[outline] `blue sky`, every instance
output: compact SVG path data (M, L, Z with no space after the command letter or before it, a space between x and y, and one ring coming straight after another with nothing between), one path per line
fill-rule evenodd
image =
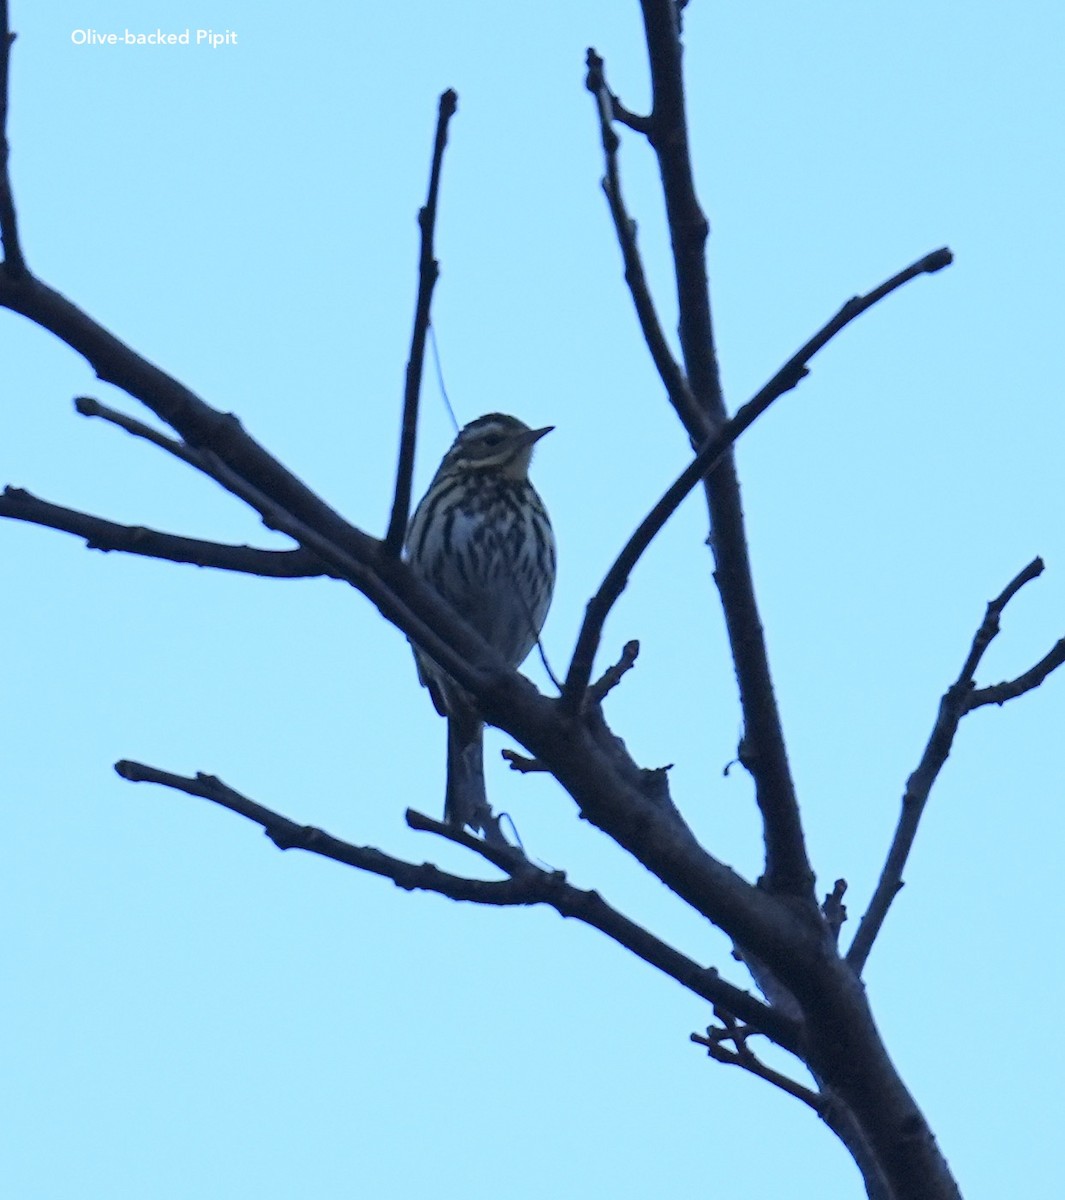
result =
M602 938L545 912L487 912L401 892L336 865L274 850L253 826L193 799L119 781L110 764L126 756L179 772L212 771L260 802L356 842L465 871L476 863L404 827L405 807L441 811L444 728L417 683L407 644L359 596L332 582L268 582L89 552L62 534L6 523L3 607L4 987L0 1167L4 1194L24 1200L350 1196L716 1195L841 1200L860 1194L854 1167L812 1114L758 1081L704 1060L687 1037L710 1021L706 1007ZM380 533L387 515L415 284L416 212L424 194L437 95L450 85L461 97L445 168L435 318L451 398L463 420L498 408L555 427L533 465L560 542L560 577L544 643L557 673L564 668L588 597L631 528L686 461L686 448L637 333L602 195L598 134L582 71L587 45L604 55L611 84L635 110L648 100L637 4L351 6L322 2L303 12L250 3L14 3L13 169L26 253L35 271L138 350L229 412L358 525ZM1065 563L1057 360L1062 317L1060 5L712 5L693 0L686 17L689 97L699 188L713 227L710 258L719 352L731 405L745 400L842 302L943 243L958 255L951 270L913 283L851 327L739 446L754 569L812 855L824 889L844 875L855 920L874 885L903 789L989 598L1038 552L1049 569L1013 603L980 677L986 684L1020 673L1065 633ZM875 1011L894 1059L932 1122L967 1197L1057 1195L1062 968L1050 947L1060 919L1063 676L1027 698L967 718L932 801L899 899L866 973ZM604 656L639 636L642 658L607 706L611 723L643 765L672 764L673 796L716 855L753 877L761 844L748 780L730 772L740 723L697 501L690 501L648 553L608 623ZM50 336L0 312L1 480L94 514L215 539L282 545L216 486L146 445L72 413L82 392L136 411ZM732 971L726 944L585 825L553 782L507 774L489 735L489 786L531 850L699 959ZM623 181L666 326L675 323L660 205L649 151L624 135ZM218 49L73 46L72 30L234 30L238 43ZM422 490L452 434L428 375L415 486Z

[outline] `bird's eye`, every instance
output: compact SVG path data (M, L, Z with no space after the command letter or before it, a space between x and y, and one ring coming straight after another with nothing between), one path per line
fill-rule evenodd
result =
M490 448L497 447L503 440L501 435L497 433L493 434L488 434L484 436L483 441L486 446Z

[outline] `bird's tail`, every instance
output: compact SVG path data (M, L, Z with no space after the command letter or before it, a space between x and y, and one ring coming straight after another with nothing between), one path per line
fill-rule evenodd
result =
M452 704L448 717L448 742L445 808L445 821L461 829L467 825L476 832L487 830L492 818L486 795L483 764L483 723L476 714L464 705Z

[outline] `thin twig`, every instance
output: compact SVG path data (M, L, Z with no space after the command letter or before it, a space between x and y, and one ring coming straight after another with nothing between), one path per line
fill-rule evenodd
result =
M452 899L494 906L531 905L540 901L527 893L521 880L483 881L452 875L429 863L415 864L388 855L373 847L360 847L336 838L315 827L299 824L243 796L214 776L200 773L192 779L124 759L115 764L115 772L128 781L153 783L208 800L262 826L266 834L280 850L299 849L390 879L402 889L434 892Z
M384 590L372 567L379 557L377 550L381 545L358 531L354 555L294 515L249 481L212 450L190 446L126 414L106 406L91 397L78 397L75 402L76 411L86 416L99 418L137 437L145 439L197 469L258 512L267 527L292 537L302 547L292 565L314 565L314 571L300 570L300 574L328 575L348 582L364 591L385 612L402 610L403 606L391 592ZM424 628L421 637L428 637L435 648L435 654L452 660L452 673L456 679L469 671L469 660L456 657L434 632ZM164 553L157 556L176 561L187 561L180 545L159 543L177 554ZM223 566L216 556L201 565ZM140 553L151 554L145 542ZM434 650L419 642L433 656ZM240 570L239 565L226 568Z
M896 289L922 274L938 271L953 261L949 250L941 249L923 257L866 295L850 299L835 316L801 347L750 401L741 407L716 435L710 438L643 520L609 570L598 591L589 602L563 690L562 704L574 713L583 703L605 620L626 585L634 567L651 542L696 484L713 470L735 442L774 401L795 387L807 372L806 363L849 323Z
M410 507L419 398L426 338L430 320L431 297L440 271L434 255L433 241L437 211L440 175L449 122L457 108L457 94L449 89L442 94L439 101L438 117L427 201L419 212L418 221L421 233L418 292L410 355L407 363L400 449L393 504L384 544L385 554L399 556L406 533Z
M634 666L640 650L640 642L634 639L627 642L618 661L604 672L600 679L590 686L588 695L590 700L595 703L601 703L609 693L619 684L626 673Z
M589 687L588 696L591 702L600 704L609 692L616 687L624 676L634 666L640 647L638 640L630 640L625 645L617 663L608 668L598 680ZM528 757L510 749L502 749L501 754L512 770L522 774L550 772L548 768L538 759Z
M537 870L519 847L487 840L453 824L430 817L414 809L407 808L405 816L408 827L416 831L432 833L478 854L488 862L511 877L521 874L527 870Z
M637 226L627 210L623 199L618 161L619 140L612 123L617 120L646 134L651 126L647 118L638 118L626 110L610 90L605 80L604 61L593 49L588 49L586 87L595 96L607 174L602 182L622 254L625 280L630 292L644 339L673 406L689 434L697 442L707 437L708 425L696 403L683 370L670 349L652 298L637 244Z
M203 470L203 462L201 452L134 417L104 405L93 397L81 396L74 400L75 410L81 415L92 418L98 418L125 431L133 436L146 440L197 469Z
M59 293L32 276L16 285L0 272L0 304L51 333L85 359L99 379L126 391L177 432L188 448L210 447L239 477L248 480L301 521L329 537L349 553L361 558L373 557L380 542L351 525L249 435L235 415L215 410L188 388L141 356Z
M732 1022L724 1028L710 1027L706 1036L692 1033L689 1040L706 1048L708 1056L721 1063L738 1066L806 1104L820 1115L824 1106L824 1100L818 1093L764 1064L747 1045L747 1038L755 1031L747 1027L741 1027ZM737 1049L731 1051L722 1044L730 1039Z
M968 699L967 711L972 711L980 707L993 704L1000 706L1009 700L1020 696L1038 687L1052 672L1065 663L1065 639L1060 639L1047 655L1031 668L1014 679L972 691Z
M412 828L433 832L472 850L509 875L504 881L483 881L445 873L431 863L415 864L390 856L373 847L360 847L336 838L315 827L300 825L239 793L214 776L202 773L186 777L125 759L115 764L116 773L128 781L153 783L212 802L260 825L277 848L303 850L392 880L402 889L434 892L451 899L494 906L548 905L561 914L592 926L710 1003L728 1010L787 1050L798 1048L798 1027L750 994L721 979L715 969L703 968L608 905L597 892L578 889L568 883L563 872L546 871L529 862L516 847L509 853L409 809L407 819Z
M612 116L614 120L636 132L648 137L652 128L650 118L644 115L637 114L626 108L616 95L611 93Z
M246 478L212 449L194 447L173 438L135 418L103 405L92 397L78 397L75 402L76 410L83 415L97 417L153 444L191 465L258 512L266 527L291 536L301 547L299 554L304 564L316 564L315 575L326 575L347 581L370 597L386 615L390 612L410 618L411 614L391 590L383 586L375 567L379 563L381 544L359 531L345 525L345 529L357 536L348 549L299 518ZM423 624L416 640L428 638L433 647L421 640L419 644L432 656L450 659L453 677L469 676L469 659L455 655L437 635ZM244 437L238 421L230 415L230 419ZM434 595L433 603L441 603ZM221 565L213 561L207 565Z
M512 770L522 774L531 773L550 773L550 769L541 760L528 757L510 749L505 748L501 752L501 756L509 765Z
M11 49L16 36L10 29L8 0L0 0L0 241L3 247L3 268L9 279L17 282L28 274L20 242L9 167L10 149L7 132L9 106Z
M641 0L651 76L652 101L648 137L658 159L671 243L678 300L678 333L688 384L712 428L723 423L726 413L717 362L707 278L705 244L710 228L697 198L688 137L679 15L674 0Z
M1000 630L1000 618L1005 607L1022 587L1038 577L1044 569L1043 561L1037 557L1021 571L997 597L988 604L984 618L975 635L960 674L941 699L936 720L919 764L907 781L895 834L876 888L846 956L848 963L860 975L895 897L903 886L903 873L932 787L949 755L962 718L975 708L990 703L1002 703L1039 685L1051 671L1065 662L1065 640L1059 642L1041 662L1014 681L978 691L974 687L974 674L989 646Z
M290 579L338 575L306 549L272 550L218 543L166 533L141 526L126 526L85 513L46 502L19 488L6 487L0 497L0 517L17 520L68 533L83 539L88 549L106 552L116 551L144 557L264 577Z
M1040 576L1046 568L1042 558L1038 556L1022 569L998 596L987 604L983 620L975 635L968 655L960 673L958 682L966 681L971 683L982 658L1001 628L1001 616L1006 606L1023 587Z
M848 885L845 879L836 879L832 892L826 895L822 905L822 910L826 923L831 931L834 939L837 943L842 926L847 918L847 909L843 901Z
M882 1170L850 1108L829 1090L815 1091L766 1066L749 1048L748 1039L753 1031L749 1027L740 1025L730 1013L718 1007L714 1013L723 1023L724 1027L709 1027L705 1036L691 1034L691 1041L706 1047L709 1056L722 1063L739 1066L807 1104L841 1140L851 1153L862 1174L869 1200L893 1200L895 1193L885 1182ZM722 1044L731 1040L737 1050L731 1052ZM817 1080L819 1089L824 1086L821 1080Z
M353 552L299 519L236 472L213 451L204 450L201 470L260 513L267 527L286 534L335 570L338 577L352 584L369 598L390 623L398 627L459 683L476 696L482 694L487 677L479 664L487 657L506 674L510 670L497 653L429 587L416 579L405 562L383 555L380 543L351 527L359 536ZM467 650L454 647L437 632L438 625L446 625L450 635Z

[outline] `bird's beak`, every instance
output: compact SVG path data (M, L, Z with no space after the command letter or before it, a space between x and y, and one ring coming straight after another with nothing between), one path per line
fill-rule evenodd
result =
M549 426L538 429L529 431L522 435L522 445L531 447L544 436L552 431L555 427Z

